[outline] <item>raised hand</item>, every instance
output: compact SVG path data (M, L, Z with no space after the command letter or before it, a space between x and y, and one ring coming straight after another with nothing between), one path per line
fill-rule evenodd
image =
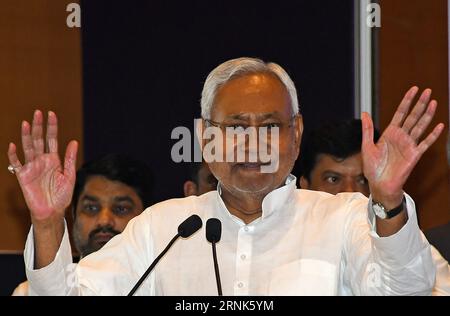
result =
M428 136L421 141L422 136L431 122L436 110L437 102L431 99L431 90L426 88L411 112L409 113L410 107L419 89L413 86L405 95L388 127L383 133L376 145L373 141L373 123L368 113L363 113L362 120L363 131L362 154L365 175L368 180L373 199L382 202L387 208L393 208L399 205L403 197L403 188L409 176L421 157L436 140L444 129L444 124L438 124Z
M57 118L54 112L49 112L47 124L46 142L44 144L43 131L43 115L41 111L35 111L33 119L32 126L26 121L22 122L21 132L25 163L22 165L18 158L16 145L12 143L9 144L8 154L10 165L13 167L21 188L31 215L32 222L34 223L51 219L64 217L64 212L71 202L75 182L76 170L76 157L78 146L77 141L71 141L67 147L63 166L62 167L58 152L57 129Z

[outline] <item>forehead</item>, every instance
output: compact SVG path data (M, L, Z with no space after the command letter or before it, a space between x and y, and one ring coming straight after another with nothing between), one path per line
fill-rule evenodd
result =
M334 171L338 172L342 174L353 174L357 175L362 173L362 158L360 153L348 157L345 159L339 159L331 155L326 154L322 154L318 155L314 169L318 170L319 172L330 171Z
M138 198L137 192L131 187L119 181L113 181L105 177L101 176L90 176L87 180L84 187L80 197L84 195L88 195L93 196L104 198L119 196L128 196L132 198Z
M217 117L221 117L230 116L238 114L257 114L276 113L288 115L292 115L292 110L289 95L286 88L276 76L268 73L257 73L242 76L231 80L219 88L212 109L212 116Z

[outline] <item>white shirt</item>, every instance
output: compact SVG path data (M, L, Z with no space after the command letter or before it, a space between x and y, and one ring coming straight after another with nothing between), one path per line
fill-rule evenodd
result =
M431 251L432 255L436 268L436 281L432 293L433 296L450 296L450 264L446 261L435 247L431 246Z
M380 238L374 230L375 219L372 210L368 211L368 199L358 193L331 194L296 189L295 177L289 176L286 185L268 194L263 200L261 217L247 225L243 221L229 213L218 191L213 191L198 197L190 197L165 201L152 206L130 222L122 234L116 236L100 250L84 258L76 265L72 265L71 251L66 228L60 248L53 262L41 270L33 270L34 249L32 228L29 234L24 254L28 280L35 291L40 295L126 295L152 262L177 232L177 226L192 214L198 214L204 222L213 217L220 219L222 223L222 238L216 246L224 295L406 295L411 294L430 295L435 279L435 269L430 252L430 246L418 227L414 203L406 194L407 209L409 218L403 229L390 237ZM217 295L211 245L206 240L204 227L187 239L178 240L163 258L137 292L136 295Z

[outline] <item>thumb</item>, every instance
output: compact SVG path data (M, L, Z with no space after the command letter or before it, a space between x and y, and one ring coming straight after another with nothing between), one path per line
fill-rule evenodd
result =
M78 148L78 142L76 141L71 141L68 145L66 149L65 157L64 162L64 175L66 175L71 181L75 180L76 170L76 159Z
M373 122L370 116L367 112L363 112L361 117L362 123L362 148L367 148L367 146L373 145L374 129Z

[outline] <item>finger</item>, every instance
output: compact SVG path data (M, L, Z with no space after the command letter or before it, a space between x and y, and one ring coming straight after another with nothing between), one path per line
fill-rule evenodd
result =
M8 149L8 157L10 165L14 167L16 170L22 167L22 165L17 155L17 149L15 144L14 143L10 143Z
M411 132L411 136L416 143L417 143L420 138L423 134L431 122L434 116L437 106L437 101L433 100L432 100L428 106L426 110L425 114L423 114L419 121L414 127Z
M412 102L417 93L419 89L418 87L414 86L406 93L395 113L392 120L390 124L399 127L401 127L406 117Z
M47 132L46 137L47 145L49 153L56 153L58 152L57 129L57 118L55 113L51 111L48 112L47 127Z
M78 142L74 141L71 141L68 145L66 149L65 157L64 162L64 173L71 181L75 181L76 171L76 159L78 148Z
M429 102L431 97L431 93L432 93L431 89L426 89L422 94L417 103L414 107L412 111L408 116L402 127L403 130L408 133L411 131L420 119L427 108Z
M34 157L34 148L33 146L31 134L30 135L31 129L30 125L27 121L23 121L22 124L21 131L22 145L24 153L25 160L25 164L31 161L33 161Z
M43 132L43 116L41 111L37 110L36 110L34 114L32 125L32 131L31 133L32 137L35 156L38 156L43 154L45 149L44 147Z
M443 123L439 123L430 134L419 144L418 149L421 155L428 150L428 149L437 139L440 135L444 129L445 125Z
M361 120L362 120L362 147L367 147L365 146L373 145L373 141L374 129L373 122L370 116L367 112L363 112Z

